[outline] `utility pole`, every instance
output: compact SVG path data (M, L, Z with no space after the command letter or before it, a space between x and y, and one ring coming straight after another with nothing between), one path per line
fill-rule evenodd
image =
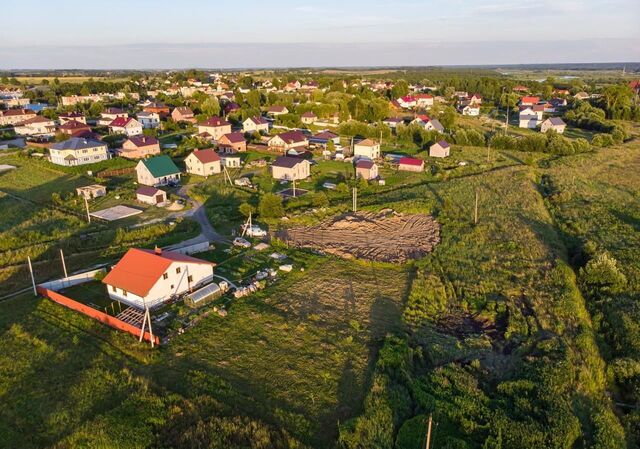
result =
M432 430L432 415L430 415L428 421L427 431L427 435L425 449L430 449L431 436Z
M35 280L33 270L31 260L29 255L28 257L28 265L31 278L32 282L33 289L34 293L34 296L38 296Z
M88 200L87 202L86 196L84 199L85 205L87 216L88 223L91 223L91 217L89 211Z
M65 278L69 277L68 276L65 262L63 250L61 249L60 248L60 253L62 264L64 275Z
M491 162L490 161L490 143L488 143L487 148L487 163Z
M474 224L477 224L478 220L478 207L479 197L478 190L476 187L475 196L475 203L474 220Z
M296 180L294 177L293 182L293 196L295 199L296 195Z

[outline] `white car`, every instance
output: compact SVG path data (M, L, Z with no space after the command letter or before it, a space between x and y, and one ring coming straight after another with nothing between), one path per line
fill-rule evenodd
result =
M267 234L267 232L259 227L259 226L254 225L252 226L247 228L246 231L246 235L250 237L265 237Z
M236 246L238 246L243 248L247 248L251 247L251 243L245 239L240 237L236 237L233 241L233 245Z

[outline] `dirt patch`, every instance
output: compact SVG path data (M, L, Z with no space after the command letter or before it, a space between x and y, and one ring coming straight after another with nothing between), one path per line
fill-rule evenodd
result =
M422 257L429 253L440 240L440 227L432 216L419 214L410 215L398 214L388 209L379 213L363 212L341 215L311 227L293 227L276 232L277 237L294 247L315 249L325 253L337 255L346 258L356 258L377 261L401 263Z

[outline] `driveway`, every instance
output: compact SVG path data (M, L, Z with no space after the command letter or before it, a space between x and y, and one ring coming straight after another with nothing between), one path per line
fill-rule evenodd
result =
M181 186L176 193L176 195L188 202L192 207L188 210L183 212L179 212L174 215L176 218L182 216L191 218L198 222L201 228L201 234L195 238L182 242L184 245L199 243L204 241L228 243L229 239L218 233L212 226L206 214L206 210L203 204L189 196L190 185L186 186Z

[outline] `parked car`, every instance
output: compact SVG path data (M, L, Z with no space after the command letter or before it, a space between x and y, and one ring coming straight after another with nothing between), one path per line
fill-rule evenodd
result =
M243 248L247 248L251 247L251 243L245 239L240 237L236 237L233 241L233 245L236 246L238 246Z

